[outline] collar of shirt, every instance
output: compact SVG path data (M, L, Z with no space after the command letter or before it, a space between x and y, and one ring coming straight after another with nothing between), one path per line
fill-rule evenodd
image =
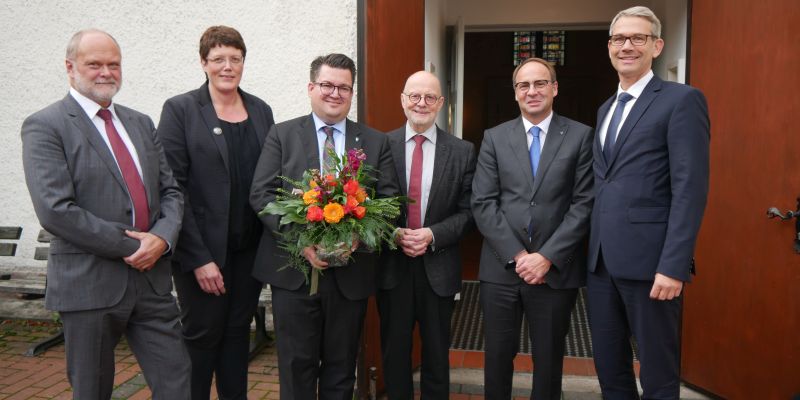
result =
M315 124L316 132L319 134L326 135L320 130L326 126L332 126L334 129L334 137L337 138L339 133L343 135L347 132L345 131L346 123L346 119L342 120L330 125L322 121L316 114L312 112L312 116Z
M530 132L531 127L536 126L540 128L540 146L543 147L549 127L553 116L552 110L549 115L543 120L538 124L534 124L528 120L523 116L522 120L526 135L528 148L531 145L533 138Z
M437 134L437 128L435 124L434 124L425 131L421 133L415 132L408 121L406 125L405 136L405 142L411 141L414 136L418 134L423 136L434 145L436 144Z
M70 87L69 93L78 103L87 115L91 121L95 117L99 118L96 113L103 107L87 97L83 95L72 87ZM114 120L120 120L116 114L113 102L107 108L111 113Z
M649 72L632 85L626 90L622 89L621 85L618 85L617 98L621 93L625 92L633 96L633 100L628 102L631 103L640 97L644 89L650 81L654 76L654 74L651 69Z

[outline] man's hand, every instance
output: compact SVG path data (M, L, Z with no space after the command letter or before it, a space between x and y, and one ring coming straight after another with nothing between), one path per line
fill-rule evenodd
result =
M650 298L656 300L671 300L676 297L680 296L684 282L656 272L654 283L650 293Z
M322 270L327 269L328 263L319 259L317 256L316 249L312 246L308 246L310 247L306 247L302 250L302 254L311 265L314 269L315 268Z
M515 256L516 266L515 272L528 284L541 284L545 283L545 276L549 270L552 264L552 262L539 253L523 254L521 253Z
M224 285L223 277L218 266L215 262L210 262L194 270L195 277L202 290L207 293L219 296L226 293Z
M152 268L157 260L163 255L167 248L167 243L161 238L151 233L125 230L127 236L140 241L140 246L138 250L131 255L122 259L132 267L143 272Z
M399 244L405 254L410 257L415 257L423 255L427 250L428 246L433 242L433 232L428 228L420 228L418 229L400 229L401 233L395 236L398 244Z

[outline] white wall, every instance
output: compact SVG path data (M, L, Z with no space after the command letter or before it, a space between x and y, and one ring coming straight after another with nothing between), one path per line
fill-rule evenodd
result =
M332 52L341 52L356 59L357 39L357 21L356 0L297 0L292 2L275 0L245 0L233 2L140 0L135 2L100 0L92 2L19 1L4 3L0 8L0 20L6 22L6 31L2 46L5 62L0 63L0 107L4 115L0 121L0 226L23 225L23 237L15 257L2 257L0 267L30 265L43 267L44 263L33 261L35 238L40 228L32 209L23 176L21 158L20 126L26 116L63 97L69 89L64 64L65 47L72 34L81 28L94 27L110 32L121 45L123 61L123 86L115 101L149 114L157 124L162 104L167 98L197 87L203 83L204 77L199 64L198 45L200 35L208 26L221 24L232 26L241 32L248 49L242 88L268 102L273 108L276 121L283 121L310 112L306 88L310 61L316 56ZM357 117L355 103L350 116Z
M668 77L667 69L680 64L680 60L685 60L686 56L687 43L687 17L688 9L686 1L664 0L653 0L652 9L662 22L662 37L665 43L665 46L661 54L654 63L653 68L655 74L665 79L669 78ZM679 82L684 83L683 74L675 78Z

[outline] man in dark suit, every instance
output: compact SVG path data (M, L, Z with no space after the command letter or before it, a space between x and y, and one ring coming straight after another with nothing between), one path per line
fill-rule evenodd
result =
M565 340L578 291L585 281L585 245L592 202L592 128L553 113L552 102L558 91L555 70L546 60L531 58L522 62L512 74L515 94L522 116L485 131L473 184L472 208L476 223L484 237L479 274L486 343L485 382L486 398L507 399L511 397L513 359L518 350L520 325L524 314L528 320L534 365L532 399L560 399L562 368Z
M631 333L637 341L640 357L640 376L645 398L677 399L679 395L679 333L682 287L690 278L695 243L706 202L709 174L709 122L705 98L700 91L685 85L662 81L651 72L652 61L661 53L664 43L660 36L661 25L657 17L647 7L632 7L617 14L611 24L608 46L611 63L618 73L620 81L618 92L600 107L598 114L598 134L594 145L595 207L592 217L587 286L595 363L604 397L614 399L639 398L632 366Z
M270 233L262 235L253 273L256 278L271 285L279 364L281 398L292 399L333 399L352 399L359 340L369 296L374 292L376 254L358 250L353 255L352 261L346 266L326 269L327 263L319 259L313 247L304 248L303 254L312 268L324 270L319 279L318 293L311 295L302 272L286 267L287 255L279 246L279 217L265 216L261 219ZM275 199L278 189L293 189L280 176L300 180L305 170L318 169L325 164L325 148L333 148L342 157L348 149L362 148L367 157L365 162L375 168L378 174L374 187L377 197L397 196L399 190L387 136L370 128L346 119L351 105L356 64L343 54L330 54L315 59L311 64L310 81L307 88L312 110L311 114L274 125L267 136L254 175L250 201L254 209L259 210Z
M138 360L155 399L189 399L189 359L181 338L178 309L172 296L169 260L164 256L175 243L181 226L183 196L168 166L150 118L136 111L111 102L121 84L121 53L116 41L106 33L95 29L76 32L68 44L66 55L66 67L71 89L65 98L28 117L22 125L23 165L34 208L42 226L55 236L51 242L47 273L46 307L60 313L65 337L68 376L76 399L111 399L114 379L114 348L124 333Z
M409 76L401 96L401 104L408 119L408 124L388 134L402 193L414 200L405 207L402 227L397 230L395 238L399 249L382 254L377 300L381 323L381 342L387 395L391 399L413 399L411 355L414 323L419 323L422 342L421 393L425 399L447 399L449 395L449 364L450 322L454 307L454 296L461 288L461 261L458 242L473 225L469 202L476 161L474 146L437 128L434 122L444 100L438 78L429 72L421 71Z

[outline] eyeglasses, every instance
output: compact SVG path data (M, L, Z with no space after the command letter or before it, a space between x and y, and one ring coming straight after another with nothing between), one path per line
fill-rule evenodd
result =
M215 65L220 66L225 65L226 61L233 65L238 65L242 64L244 60L243 57L235 56L230 57L218 57L211 59L205 59L209 62Z
M630 40L631 44L635 46L641 46L645 45L649 37L656 37L652 35L636 34L631 36L619 35L615 35L611 36L609 40L612 45L620 47L624 45L627 40Z
M424 98L425 104L429 105L433 105L437 103L443 96L437 96L428 94L423 96L423 95L415 93L408 94L406 93L401 93L407 97L411 103L416 104L420 102Z
M335 90L339 90L338 91L339 96L346 97L350 96L352 94L353 88L349 86L341 85L335 85L331 83L327 82L314 82L313 84L319 87L322 94L327 96L333 94Z
M525 93L529 91L532 86L536 91L540 91L553 82L546 80L537 80L532 82L518 82L514 84L515 90L522 93Z

